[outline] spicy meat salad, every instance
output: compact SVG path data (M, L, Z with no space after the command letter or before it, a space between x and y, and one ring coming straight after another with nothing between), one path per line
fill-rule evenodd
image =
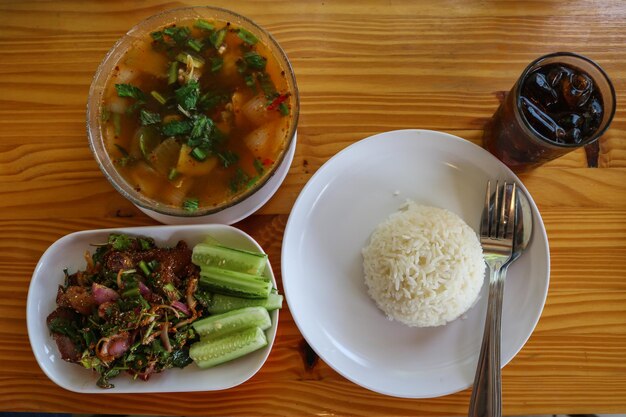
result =
M97 385L104 388L112 387L109 380L124 371L145 381L153 374L172 367L183 368L191 362L189 355L189 344L196 336L190 324L202 314L196 298L200 268L191 262L192 251L183 240L171 248L158 248L151 238L136 238L119 234L111 234L107 243L97 248L93 255L86 253L87 269L71 273L65 272L65 283L59 287L56 300L59 307L47 317L47 324L57 344L62 358L96 371L100 375Z
M193 362L200 368L210 368L246 355L269 345L265 332L273 325L269 312L282 307L283 298L266 275L267 255L261 252L250 252L222 245L211 237L191 248L182 240L173 247L157 247L153 239L122 234L109 234L108 241L99 245L93 254L85 252L86 268L73 273L65 270L65 279L56 296L57 307L47 318L47 324L63 359L98 373L97 385L103 388L113 388L110 380L123 372L145 381L152 375L173 367L183 368Z

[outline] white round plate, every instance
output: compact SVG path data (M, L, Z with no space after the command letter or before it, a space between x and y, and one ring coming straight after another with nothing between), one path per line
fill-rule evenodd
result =
M549 283L549 249L545 229L537 207L525 188L513 172L488 152L466 140L444 133L422 130L403 130L379 134L355 143L336 155L320 168L306 185L296 202L288 221L283 242L282 261L282 278L287 301L295 321L306 340L322 359L344 377L370 390L397 397L422 398L442 396L468 388L473 382L483 331L487 300L487 285L483 286L480 299L464 316L444 326L433 328L412 328L386 318L368 295L363 279L361 250L366 244L373 229L409 199L422 204L446 208L456 213L477 231L484 201L486 182L491 179L515 180L529 198L534 218L532 239L525 253L509 268L504 295L502 325L502 364L506 365L523 346L531 334L542 312Z
M56 307L55 298L58 286L62 284L64 279L63 269L67 267L70 273L85 268L84 251L93 249L92 244L106 241L110 233L122 233L138 236L153 237L159 246L174 246L180 239L192 246L202 241L209 235L226 245L241 249L262 252L262 248L252 237L240 230L227 225L184 225L180 226L158 226L80 231L64 236L52 244L42 256L35 269L30 284L27 301L27 327L32 350L41 369L56 384L68 390L83 393L144 393L210 391L227 389L241 384L250 378L262 367L270 353L276 334L278 322L278 309L271 313L272 326L266 332L268 346L236 360L208 369L201 369L192 363L183 369L171 369L152 375L149 381L134 380L124 373L110 381L116 386L110 389L103 389L96 386L97 374L78 365L63 361L46 325L46 318ZM276 285L271 266L268 260L264 273Z
M294 137L288 150L283 160L272 176L259 190L241 202L235 205L216 213L203 216L191 217L182 217L167 215L137 206L137 208L150 217L162 223L171 225L180 224L233 224L244 219L252 214L262 207L275 193L284 180L289 170L295 154L297 139L297 132L295 132Z

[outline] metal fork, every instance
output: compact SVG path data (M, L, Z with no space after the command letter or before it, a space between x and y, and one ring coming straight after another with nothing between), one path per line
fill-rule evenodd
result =
M480 354L470 401L469 417L501 417L501 355L500 351L501 333L501 317L504 280L506 272L503 267L511 258L513 246L516 206L516 184L504 182L502 186L497 182L492 196L492 182L488 181L484 207L481 220L480 237L484 258L489 270L489 293L488 308Z

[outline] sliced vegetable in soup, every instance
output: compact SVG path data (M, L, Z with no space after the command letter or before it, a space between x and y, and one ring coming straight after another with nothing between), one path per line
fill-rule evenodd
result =
M182 208L190 212L222 205L250 188L270 172L287 145L290 127L292 99L284 71L269 49L250 32L226 22L198 20L167 26L136 42L119 61L109 79L103 98L102 108L103 134L108 152L120 173L137 191L166 205Z

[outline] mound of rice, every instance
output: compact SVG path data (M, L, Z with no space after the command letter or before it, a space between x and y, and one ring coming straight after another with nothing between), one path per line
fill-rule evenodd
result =
M448 210L421 205L409 201L378 226L371 236L369 244L362 250L365 280L369 294L390 320L396 320L409 326L427 327L444 325L465 313L476 301L484 280L485 265L481 246L476 234L460 217Z

